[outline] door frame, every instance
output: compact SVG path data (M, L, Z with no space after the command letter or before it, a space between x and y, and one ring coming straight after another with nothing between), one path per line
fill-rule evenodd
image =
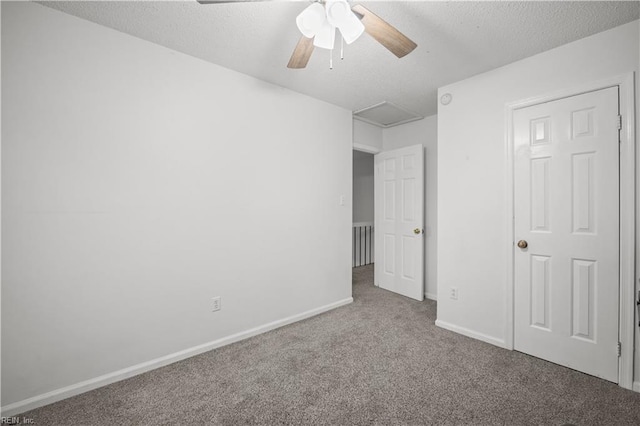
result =
M633 389L635 290L635 174L636 170L635 143L634 71L602 80L506 104L505 109L505 129L507 173L506 178L506 209L507 225L505 246L508 254L507 263L506 313L505 348L514 350L514 331L515 242L514 143L513 115L516 110L539 104L613 87L619 87L619 114L623 117L622 128L620 132L619 170L620 194L620 219L619 242L620 255L619 276L619 341L621 345L621 353L619 358L618 385L627 389Z
M353 150L372 154L377 154L381 152L381 149L371 146L362 144L354 143L353 144Z

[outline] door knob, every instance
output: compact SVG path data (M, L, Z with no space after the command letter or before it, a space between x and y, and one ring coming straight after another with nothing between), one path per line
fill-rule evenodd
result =
M414 234L419 234L423 231L420 228L416 228L413 230Z
M528 245L527 241L523 240L519 240L517 244L518 247L522 249L524 249L528 247Z

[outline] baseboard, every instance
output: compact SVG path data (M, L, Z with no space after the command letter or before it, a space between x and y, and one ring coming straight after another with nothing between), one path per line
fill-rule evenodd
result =
M62 388L4 406L0 410L2 417L12 416L40 407L129 378L182 360L208 351L240 341L313 316L317 315L353 302L353 297L345 299L295 315L219 339L142 363Z
M427 299L437 301L437 295L433 293L425 293L425 296Z
M638 381L634 381L633 384L632 390L636 392L640 392L640 382Z
M458 326L445 322L441 320L436 320L435 323L436 326L449 330L468 337L483 341L502 348L508 349L505 341L503 340L470 330L466 328Z

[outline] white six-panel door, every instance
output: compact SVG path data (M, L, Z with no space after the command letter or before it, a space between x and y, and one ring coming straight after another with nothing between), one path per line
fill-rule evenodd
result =
M424 165L422 144L410 147L379 153L374 158L375 265L374 270L374 283L380 287L419 300L423 300L424 292L424 234L423 230L424 212Z
M618 87L613 87L514 111L514 199L515 222L514 349L612 381L618 381L619 243L619 176Z

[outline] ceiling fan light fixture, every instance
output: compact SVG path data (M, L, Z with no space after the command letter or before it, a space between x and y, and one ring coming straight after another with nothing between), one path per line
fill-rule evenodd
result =
M336 27L340 27L348 19L349 15L354 15L350 8L346 0L326 0L325 7L327 19L330 24Z
M326 0L325 7L327 20L330 24L339 29L346 43L350 44L358 38L364 31L364 26L352 11L347 1L345 0Z
M335 40L335 27L325 21L320 29L316 33L314 39L314 46L330 50L334 48Z
M351 17L347 19L347 22L339 27L341 33L344 40L347 44L350 44L359 38L365 30L365 28L361 21L353 14L351 12Z
M391 25L361 4L350 6L348 0L304 0L314 2L305 8L296 18L296 25L302 34L286 67L294 69L305 68L315 47L318 47L332 51L334 47L336 28L341 31L341 58L345 58L343 54L344 42L351 44L365 31L392 53L400 59L415 49L418 45ZM196 0L202 4L212 4L250 2L271 0ZM330 53L330 69L332 62L333 52Z
M323 6L319 3L313 3L300 13L296 18L296 23L298 28L303 35L308 38L313 38L320 30L326 22L326 15Z

